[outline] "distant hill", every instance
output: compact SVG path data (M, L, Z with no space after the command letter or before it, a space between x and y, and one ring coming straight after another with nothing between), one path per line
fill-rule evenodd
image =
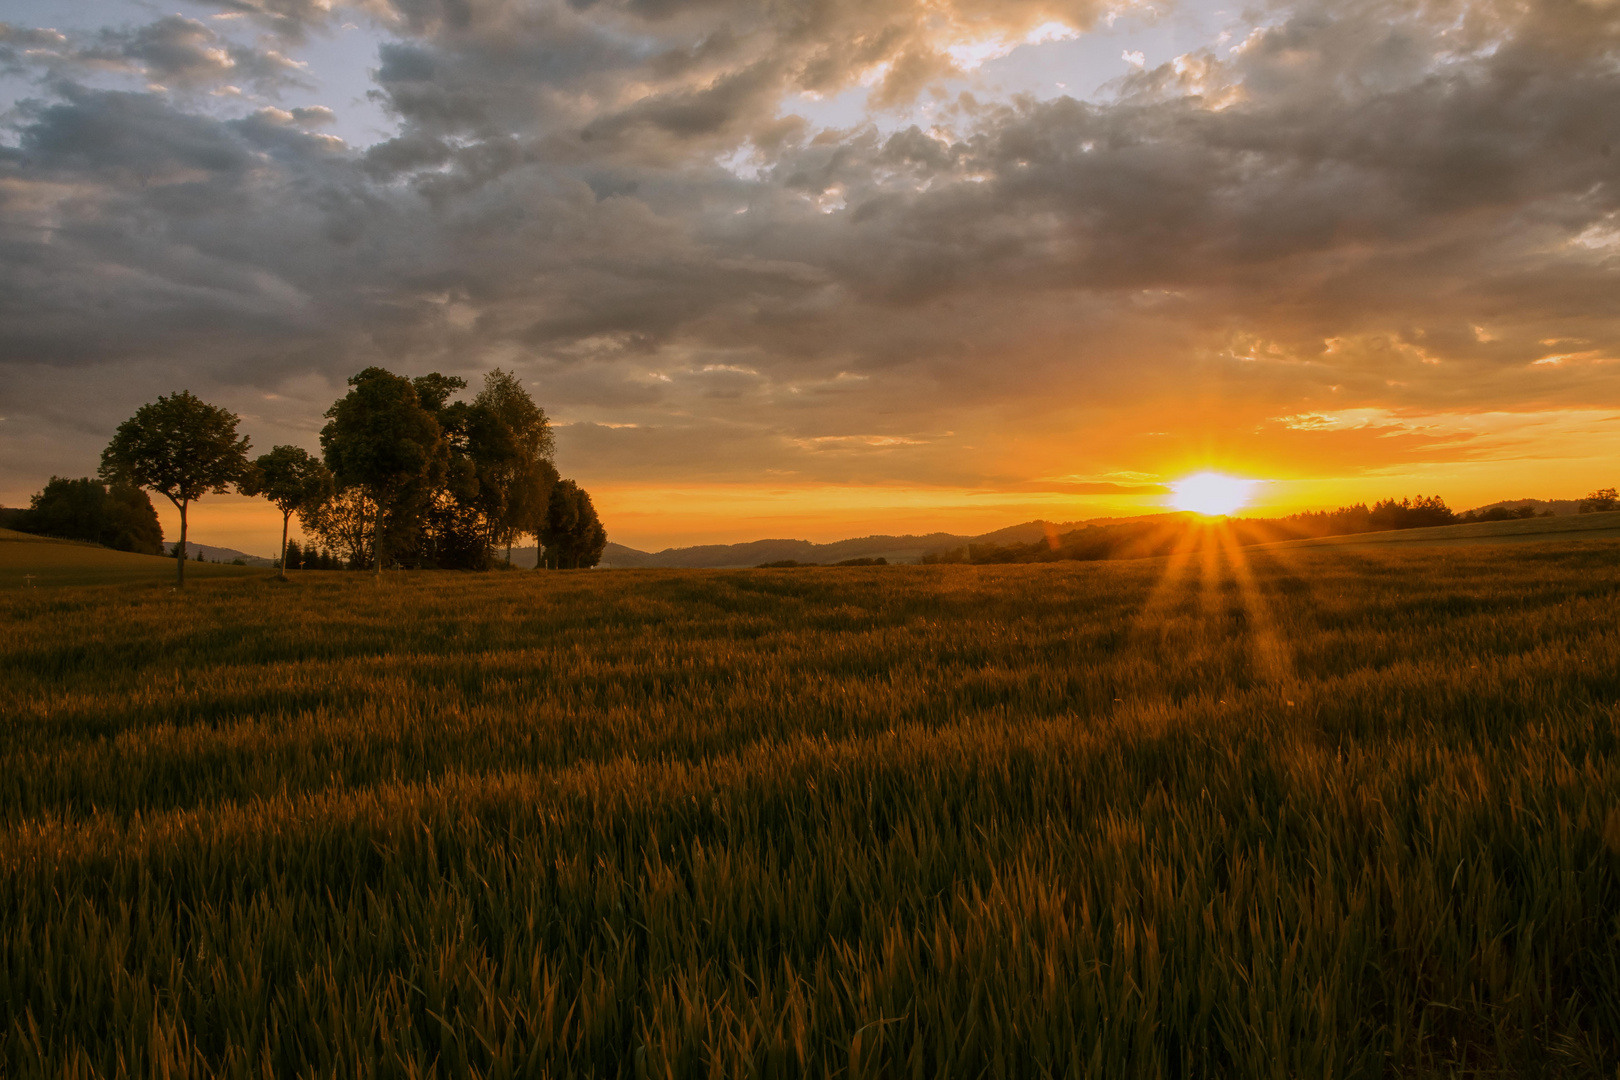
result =
M1030 521L979 535L963 535L940 532L926 534L876 535L821 544L799 539L765 539L734 544L699 545L648 552L611 542L605 547L601 568L751 568L766 563L792 561L805 564L831 564L854 558L884 558L890 563L917 563L925 553L957 550L969 545L1023 546L1085 528L1112 526L1152 520L1167 521L1193 515L1171 511L1131 516L1094 518L1073 522ZM1511 510L1529 505L1539 514L1551 509L1556 517L1575 517L1580 500L1503 500L1475 508L1478 512L1500 506ZM1528 535L1550 531L1544 526L1528 525L1497 532L1487 528L1476 536ZM512 562L521 569L534 566L536 550L533 545L512 550ZM1464 530L1459 536L1474 538L1476 534ZM1404 530L1408 533L1425 533L1429 530ZM1334 537L1323 542L1339 542Z
M820 544L798 539L768 539L728 545L706 545L665 549L654 554L609 542L600 565L607 568L737 568L790 560L802 563L829 564L855 558L883 558L892 563L916 563L927 552L955 549L968 544L1027 544L1082 527L1086 522L1055 523L1036 520L978 535L960 535L941 532L919 535L878 535ZM534 547L513 550L513 562L519 566L533 566ZM1112 524L1137 518L1094 519Z
M1500 501L1474 508L1475 511L1483 511L1499 507L1512 510L1530 506L1539 514L1551 510L1555 516L1573 516L1577 514L1580 500L1555 500L1520 499Z
M1399 546L1456 546L1486 543L1542 542L1566 540L1620 540L1620 511L1496 522L1482 522L1301 539L1260 545L1266 548L1339 547L1374 545Z
M188 559L196 560L198 552L202 553L205 561L228 564L237 559L241 559L248 566L272 567L275 560L266 557L250 555L234 549L201 544L188 539L187 546ZM173 539L165 542L165 551L172 550Z

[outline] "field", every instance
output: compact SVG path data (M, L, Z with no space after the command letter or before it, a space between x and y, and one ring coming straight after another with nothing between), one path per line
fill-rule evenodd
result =
M0 589L24 588L45 586L173 582L176 574L175 560L168 558L111 550L97 545L73 541L44 538L0 528ZM246 567L189 561L186 570L187 579L263 575L265 571Z
M1324 537L1280 542L1273 547L1288 547L1364 545L1465 546L1489 543L1535 543L1570 540L1620 540L1620 512L1600 512L1570 516L1472 523Z
M160 582L0 590L0 1075L1101 1077L1608 1076L1620 1069L1620 544L1595 540L1449 548L1335 547L1239 551L1212 543L1185 557L1130 562L784 570L360 575L214 576L176 593Z

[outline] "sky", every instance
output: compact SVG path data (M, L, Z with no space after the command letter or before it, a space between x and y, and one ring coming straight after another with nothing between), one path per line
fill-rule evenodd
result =
M775 537L829 540L878 532L985 531L1036 517L1062 521L1160 510L1175 478L1208 469L1256 479L1257 513L1434 492L1458 509L1506 498L1573 498L1620 481L1620 4L1613 0L1273 3L1047 0L6 0L0 39L0 504L21 505L51 477L91 475L116 425L155 396L184 388L238 413L257 453L283 443L316 450L324 412L358 370L376 364L404 374L515 371L557 426L557 466L591 492L612 539L641 549ZM193 539L267 554L279 539L280 514L261 501L217 495L192 510ZM178 517L155 497L171 537Z

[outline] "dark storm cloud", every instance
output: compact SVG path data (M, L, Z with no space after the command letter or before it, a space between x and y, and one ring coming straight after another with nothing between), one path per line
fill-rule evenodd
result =
M376 91L399 131L362 153L318 131L331 114L313 103L219 120L171 94L96 91L73 79L71 64L123 63L172 88L258 78L261 89L292 86L273 49L249 54L178 17L80 42L10 27L0 34L0 64L54 69L55 83L14 118L15 138L0 154L0 363L198 371L248 396L305 375L333 381L373 361L407 371L515 366L579 418L642 425L580 428L574 434L656 455L661 430L708 475L869 461L889 480L973 479L975 439L1011 424L1039 431L1049 411L1172 398L1211 377L1244 396L1245 422L1298 413L1330 391L1353 407L1420 410L1619 403L1603 361L1620 354L1620 293L1612 287L1620 243L1620 32L1609 7L1572 0L1531 5L1358 3L1282 7L1250 38L1126 76L1102 103L956 96L913 127L823 130L792 114L795 95L871 84L875 107L900 110L959 67L962 41L1017 43L1052 22L1083 30L1100 14L1096 5L965 3L386 3L353 7L235 0L220 5L296 41L340 18L372 17L398 34L377 56ZM855 435L955 431L898 455ZM97 384L132 407L157 391L140 377ZM805 456L816 438L845 439L838 455ZM26 414L28 403L0 388L0 409Z

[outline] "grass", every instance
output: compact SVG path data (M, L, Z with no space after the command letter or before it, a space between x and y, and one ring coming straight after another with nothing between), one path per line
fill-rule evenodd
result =
M171 558L116 551L95 544L41 537L0 528L0 591L45 586L119 584L135 582L173 582L176 572L175 560ZM186 567L187 579L267 574L265 569L192 561Z
M342 573L207 578L181 595L155 584L0 591L0 1073L10 1076L1460 1076L1614 1076L1620 1063L1619 546L1572 541L1498 548L1206 550L1168 561L789 570L387 575L383 584Z

